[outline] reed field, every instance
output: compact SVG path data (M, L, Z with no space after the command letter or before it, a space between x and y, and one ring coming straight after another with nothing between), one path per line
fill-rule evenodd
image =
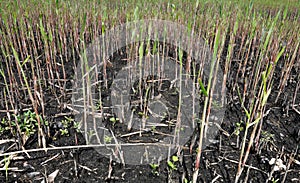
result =
M12 1L0 2L0 182L185 182L300 182L300 32L300 0L264 0L241 1L193 0L187 2L154 0L146 1L131 0L125 1L84 0ZM153 161L131 164L129 159L162 153L150 148L167 138L176 144L173 150L166 145L166 158L153 156ZM174 72L163 71L161 76L150 74L143 78L142 73L151 73L153 68L163 67L170 62L175 64ZM117 107L126 102L130 103L129 112ZM130 84L122 85L126 78L137 78ZM173 80L161 79L162 75L174 75ZM137 155L146 147L150 147L148 154ZM148 122L160 118L160 122L149 126ZM147 65L147 59L158 61ZM125 143L124 147L119 147L119 142ZM129 152L130 158L125 155L125 151ZM141 32L135 32L137 25ZM209 130L212 123L216 127ZM122 25L133 25L128 28Z

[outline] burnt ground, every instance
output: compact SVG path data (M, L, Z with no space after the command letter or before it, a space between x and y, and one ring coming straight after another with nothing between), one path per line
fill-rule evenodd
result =
M46 178L50 179L49 175L58 169L58 173L55 177L55 182L182 182L183 178L191 181L196 154L196 149L197 145L195 145L191 153L188 148L181 151L179 161L174 162L176 169L172 169L168 164L166 160L161 161L159 167L154 169L149 165L143 165L137 166L120 164L105 157L100 154L93 148L81 147L82 148L59 149L46 152L41 151L15 154L9 163L9 170L1 169L0 176L1 182L40 182ZM288 182L300 182L300 156L298 148L300 139L300 114L295 111L291 106L296 86L299 82L296 77L297 72L293 70L287 85L276 104L275 100L278 92L276 88L279 82L279 77L275 77L274 84L274 89L268 101L267 108L268 113L263 119L261 130L261 137L259 143L252 148L244 171L240 179L246 182L263 182L271 176L273 181L278 180L282 181L284 179ZM215 139L215 143L210 145L203 151L200 166L198 182L233 182L236 174L240 152L239 148L244 131L242 129L239 136L236 135L237 123L243 120L244 115L238 99L234 93L231 93L229 87L225 115L219 134ZM50 91L44 90L48 93L45 104L46 114L46 119L49 123L49 128L45 129L48 135L47 142L47 147L62 147L84 145L85 141L83 135L75 130L70 123L68 127L63 127L61 122L66 114L69 117L74 117L69 109L59 105ZM3 142L0 146L0 150L4 153L16 151L21 149L20 137L13 136L8 130L0 135L1 140L12 140ZM287 168L276 171L272 171L273 167L269 163L272 158L276 158L281 159ZM33 149L37 148L37 136L35 132L23 145L25 149ZM69 92L64 96L59 96L61 101L67 104L71 104L71 94ZM69 76L73 75L72 62L66 63L66 70ZM122 126L110 126L110 128L120 133L124 130ZM300 110L299 102L300 98L300 94L297 92L295 108ZM60 129L64 129L68 129L68 135L63 135ZM185 145L189 148L191 140ZM67 87L72 88L71 83L69 82ZM6 163L1 159L1 166ZM114 59L121 59L117 55ZM2 112L1 117L6 116ZM21 102L26 103L24 98ZM281 72L278 69L277 75Z

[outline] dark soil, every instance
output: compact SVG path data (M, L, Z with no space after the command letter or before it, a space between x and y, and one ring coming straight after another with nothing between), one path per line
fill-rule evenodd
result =
M191 181L195 161L197 144L189 151L191 140L179 154L179 161L175 163L177 169L171 169L168 165L166 160L161 161L159 167L155 170L148 165L124 165L113 161L101 155L93 148L78 148L51 150L47 152L41 151L16 154L7 168L17 168L6 173L3 169L0 173L0 182L40 182L55 170L59 170L54 182L178 182L183 182L184 178ZM274 81L274 90L268 101L267 108L268 113L263 119L260 141L251 150L247 164L241 179L247 182L262 182L269 178L272 167L268 162L273 158L281 158L289 171L280 170L273 173L274 180L281 180L285 177L286 182L300 182L300 156L298 148L300 140L300 116L291 106L296 86L300 81L296 79L297 71L292 71L289 82L279 100L275 103L279 78ZM239 159L241 138L245 132L241 131L241 136L235 136L236 124L245 119L236 93L231 93L229 87L225 116L218 135L215 139L215 143L206 148L203 152L200 167L198 182L234 182ZM45 129L48 147L58 147L84 145L85 141L83 135L79 133L69 123L68 135L62 135L60 130L65 128L61 123L65 116L74 117L69 109L64 106L59 106L56 100L57 96L61 102L67 104L71 104L71 91L59 96L52 95L51 91L45 89L46 97L45 107L46 111L46 119L49 123L49 129ZM4 153L20 150L23 145L25 149L37 149L37 134L33 135L22 145L17 137L7 131L0 136L1 140L12 139L14 140L0 144L0 150ZM128 133L125 126L118 124L112 126L107 117L108 127L120 134ZM153 135L149 132L145 134L144 139L138 139L147 142L152 142L151 138L160 139L159 135ZM67 62L65 69L69 76L74 74L72 62ZM117 63L127 55L115 54L112 59ZM167 95L163 90L158 91L159 85L153 85L154 96L160 93ZM295 107L299 110L300 93L297 93ZM20 110L25 109L21 104L29 103L25 98L20 101ZM169 97L175 107L177 106L177 95L173 99ZM166 122L175 117L173 113L162 121ZM170 128L160 130L165 133L174 129ZM138 94L132 93L132 99L137 99ZM138 138L134 136L127 141L132 142ZM138 111L140 106L136 106L137 115L142 111ZM174 57L174 49L168 55ZM73 88L69 80L67 88ZM5 117L6 113L1 113L1 118ZM143 82L147 82L150 78L146 78ZM280 75L280 69L276 74ZM164 84L169 85L167 80ZM200 130L196 129L195 134Z

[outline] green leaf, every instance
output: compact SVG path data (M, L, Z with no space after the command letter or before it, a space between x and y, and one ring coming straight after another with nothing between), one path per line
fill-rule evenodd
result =
M262 105L263 107L266 103L269 96L271 92L271 88L265 93L264 92L263 98Z
M177 170L176 166L174 165L172 161L168 161L167 163L169 167L173 170Z
M111 117L109 120L114 123L117 121L119 121L119 118Z
M150 164L151 169L155 170L160 166L157 164L152 163L154 164Z
M204 86L202 82L201 78L199 78L198 81L199 84L202 92L207 98L208 96L208 95L207 91Z
M273 63L277 64L278 61L284 52L286 47L284 46L281 50L276 57L275 62Z
M173 163L174 162L180 161L178 160L180 159L176 156L172 156Z
M248 111L245 107L243 107L245 112L248 119L250 119L250 117L251 117L249 112Z

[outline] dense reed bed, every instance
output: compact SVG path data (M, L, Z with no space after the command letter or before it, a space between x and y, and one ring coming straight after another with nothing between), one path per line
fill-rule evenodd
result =
M14 139L16 145L0 147L1 168L7 181L11 180L10 162L20 150L26 151L25 146L34 134L37 134L35 148L46 150L50 143L49 139L53 139L52 131L55 118L66 117L64 120L65 128L56 129L58 134L68 134L68 128L74 128L77 124L72 120L73 110L71 103L72 89L75 79L77 66L87 45L113 27L129 22L146 19L159 19L172 21L185 26L204 40L212 52L216 67L220 67L224 74L222 85L222 103L227 109L234 105L238 112L238 121L229 121L234 128L232 132L222 132L226 127L219 132L227 135L236 140L236 159L234 181L247 180L250 169L248 164L250 155L254 152L259 153L263 147L261 143L263 134L269 129L264 129L265 118L274 107L279 105L296 115L300 115L299 97L300 77L299 45L300 41L300 24L299 3L292 1L284 5L269 2L253 1L242 4L234 1L192 1L187 3L179 1L168 2L156 0L144 2L135 0L118 2L100 1L48 1L41 3L35 0L29 1L6 1L1 3L0 10L0 109L1 122L0 127L1 146ZM202 121L196 131L195 140L188 143L192 147L191 156L194 161L190 163L190 174L182 173L181 182L199 181L199 177L203 176L200 172L203 165L201 144L205 133L205 124L212 104L210 92L215 84L210 85L208 80L201 89L203 93L208 92L204 99L206 104L202 112ZM139 45L133 45L134 52L139 52ZM271 172L266 179L275 181ZM172 167L168 166L168 173L172 172ZM157 170L153 164L152 170ZM281 176L283 183L286 179ZM292 150L296 154L297 148ZM222 140L220 139L220 149Z

